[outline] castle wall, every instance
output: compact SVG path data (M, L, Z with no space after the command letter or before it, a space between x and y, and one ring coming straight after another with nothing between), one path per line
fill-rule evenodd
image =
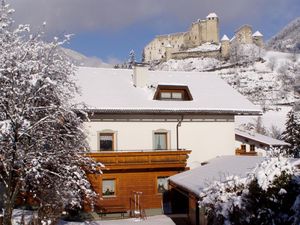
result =
M173 34L168 35L158 36L147 45L144 49L145 57L145 61L148 62L156 60L161 60L165 59L166 55L165 47L168 45L172 45L172 52L176 52L195 47L200 45L206 42L210 42L219 43L219 21L217 17L209 18L203 20L199 20L192 24L190 28L187 32L183 33L179 33Z
M230 44L229 40L227 41L222 41L221 44L221 54L222 58L226 59L229 58L230 52Z
M254 37L253 38L253 43L258 46L261 47L265 46L264 45L263 37L261 36L256 36Z
M220 50L216 50L216 51L203 52L201 51L185 52L187 51L179 52L175 52L171 54L171 58L174 59L178 59L195 58L203 57L214 58L219 58L220 56Z
M232 42L226 41L222 41L222 46L220 51L206 52L192 52L190 51L186 52L185 50L196 47L208 42L213 43L219 43L219 20L216 14L212 13L207 16L206 20L198 20L192 24L187 32L158 36L154 39L144 48L145 58L145 62L157 61L167 60L171 58L176 59L180 59L197 57L201 57L228 58L231 46L235 44L254 44L262 48L264 44L262 35L258 32L258 37L255 33L253 37L251 26L245 25L238 29L235 33L235 37ZM166 48L168 49L166 52Z
M251 44L253 43L252 30L251 26L247 25L245 25L243 26L235 32L235 38L236 36L235 40L238 41L239 44Z
M165 58L166 54L166 49L167 45L172 47L172 51L179 51L182 47L184 44L184 33L175 33L177 34L172 34L168 35L158 36L149 43L144 49L145 57L145 61L148 62L158 60L162 60Z

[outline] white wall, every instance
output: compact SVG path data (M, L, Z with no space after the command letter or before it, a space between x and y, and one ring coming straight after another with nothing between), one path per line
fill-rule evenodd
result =
M260 143L253 141L249 140L246 142L247 141L241 138L236 138L235 145L236 148L241 148L241 145L246 145L246 150L247 152L250 151L250 145L255 145L255 150L258 154L260 156L266 156L266 154L269 149L269 148L264 145L260 145Z
M234 124L233 117L228 117L215 121L213 118L201 117L201 119L185 119L179 128L179 148L193 150L188 161L190 163L194 161L202 162L220 155L234 155L235 144L234 133ZM177 149L176 127L178 118L171 121L159 121L163 119L156 119L156 121L151 121L147 122L143 121L134 121L131 118L129 122L113 121L98 121L86 122L85 125L88 136L88 140L92 151L97 151L99 148L99 142L98 138L99 132L110 130L115 132L116 140L116 150L153 150L153 131L163 129L169 131L169 143L170 149Z

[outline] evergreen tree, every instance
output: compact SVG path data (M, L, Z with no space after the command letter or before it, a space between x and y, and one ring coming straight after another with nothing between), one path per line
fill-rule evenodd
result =
M128 62L129 64L129 68L132 68L136 61L135 58L135 54L134 50L131 50L129 54L129 58Z
M300 121L297 114L293 109L288 113L287 117L286 126L286 130L283 132L282 137L283 140L290 144L290 145L287 149L287 155L297 157L299 157L300 143Z

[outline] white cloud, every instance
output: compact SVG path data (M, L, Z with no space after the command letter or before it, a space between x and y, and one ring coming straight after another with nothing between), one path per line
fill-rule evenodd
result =
M276 23L281 19L291 19L299 14L300 8L298 0L213 0L116 0L9 0L10 5L17 10L16 21L19 23L28 23L35 27L40 26L43 21L47 21L47 27L50 32L58 34L67 33L75 33L90 30L95 31L99 30L112 31L125 28L131 25L146 21L151 24L164 27L171 26L175 26L179 24L188 24L192 21L198 18L204 18L209 12L213 11L217 12L221 19L223 24L228 23L240 22L241 23L257 21L266 21L270 23Z

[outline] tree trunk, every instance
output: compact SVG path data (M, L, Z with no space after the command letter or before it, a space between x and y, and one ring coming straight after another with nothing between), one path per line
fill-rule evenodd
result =
M13 203L12 205L9 201L8 204L6 201L5 206L3 218L3 225L12 225L12 217L13 207Z

